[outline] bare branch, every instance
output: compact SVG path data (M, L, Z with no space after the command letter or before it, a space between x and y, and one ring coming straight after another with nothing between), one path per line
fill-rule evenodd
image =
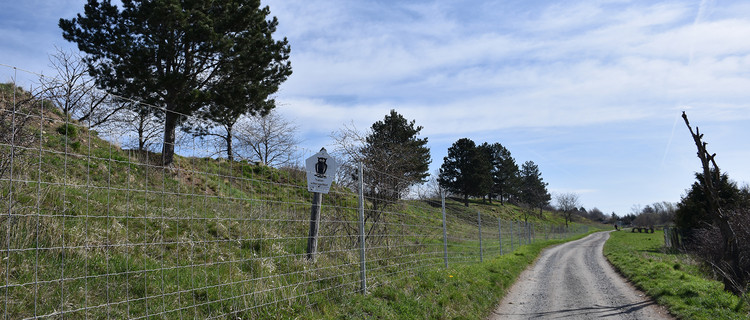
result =
M283 166L288 164L292 161L293 155L296 152L299 141L296 136L299 127L294 123L285 119L278 112L272 111L266 116L256 116L244 117L239 120L235 126L235 137L238 142L235 153L241 158L254 160L269 166Z

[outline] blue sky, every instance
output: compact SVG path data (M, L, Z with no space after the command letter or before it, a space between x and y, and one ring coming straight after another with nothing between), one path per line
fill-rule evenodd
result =
M292 50L293 74L278 93L279 111L299 124L305 149L334 148L328 134L350 123L362 131L394 109L423 127L422 135L428 137L433 159L432 170L437 170L453 141L466 137L478 142L500 142L508 148L519 163L530 160L538 164L551 193L578 192L585 208L597 207L605 212L628 213L633 205L679 200L699 167L693 143L679 116L686 109L693 125L699 126L723 170L740 183L750 182L750 23L750 3L738 1L500 1L272 0L263 2L279 20L278 36L288 37ZM54 52L54 46L71 47L62 38L56 24L60 17L70 18L83 9L83 0L45 1L36 0L0 2L0 63L47 74L47 54Z

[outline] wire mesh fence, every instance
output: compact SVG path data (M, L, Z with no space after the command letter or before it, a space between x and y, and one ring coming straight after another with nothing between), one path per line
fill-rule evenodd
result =
M587 230L547 224L535 224L501 220L494 213L473 212L459 204L439 198L404 194L388 187L401 184L400 179L370 168L362 168L353 186L338 184L322 200L318 250L311 260L307 250L312 194L307 191L302 170L290 167L277 169L251 163L206 156L205 144L199 139L187 137L174 147L179 155L170 166L162 166L160 155L131 143L143 138L138 130L126 130L121 126L91 126L89 122L74 121L52 103L44 83L33 87L35 74L1 65L4 70L0 95L0 131L0 293L3 319L40 318L274 318L301 313L305 307L322 301L342 299L409 276L420 268L439 268L458 263L474 263L508 253L522 245L544 239L564 237Z

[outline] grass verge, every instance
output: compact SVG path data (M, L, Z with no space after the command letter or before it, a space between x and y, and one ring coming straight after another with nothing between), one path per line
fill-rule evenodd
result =
M367 295L354 295L348 303L343 303L332 301L318 304L306 317L328 319L479 319L486 318L504 296L523 270L533 262L544 248L584 237L585 234L563 240L548 240L522 246L512 253L499 256L483 263L449 266L449 268L431 268L417 271L410 277L394 280L381 286L371 289Z
M702 270L699 264L686 254L668 253L663 250L664 241L663 232L659 231L653 234L648 234L624 232L613 232L604 247L604 254L617 270L660 304L666 306L672 314L681 319L748 319L750 315L748 305L742 299L722 290L723 286L719 281L711 280Z

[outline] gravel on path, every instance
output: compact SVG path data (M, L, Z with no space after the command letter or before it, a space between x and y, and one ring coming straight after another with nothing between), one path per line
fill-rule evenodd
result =
M581 239L544 250L533 266L523 272L505 297L491 315L489 320L513 319L673 319L663 307L657 305L654 301L631 285L614 270L602 253L603 245L609 237L609 232L600 232Z

